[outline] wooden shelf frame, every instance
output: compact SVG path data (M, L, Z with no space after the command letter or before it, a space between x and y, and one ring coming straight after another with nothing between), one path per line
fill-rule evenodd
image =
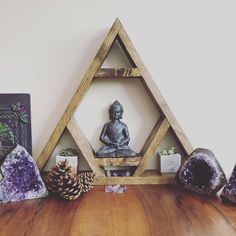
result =
M96 177L95 180L96 185L107 185L111 184L113 185L118 184L133 185L137 184L142 185L150 184L148 185L157 184L172 184L175 182L174 179L174 175L172 174L166 174L162 175L155 170L148 170L144 172L142 176L132 176L126 177L128 176L120 177L107 177L103 178L99 177Z
M138 69L139 68L101 68L103 69L99 69L95 74L94 78L97 79L101 79L106 78L113 79L117 78L115 79L136 79L141 78L141 75Z
M79 149L81 154L86 160L96 176L96 184L159 184L172 182L173 176L163 176L159 174L149 175L145 175L145 171L150 160L156 151L169 129L173 132L175 138L186 155L190 155L193 149L188 139L181 128L160 92L143 63L118 18L117 18L105 38L98 52L84 76L79 86L67 107L45 147L37 160L38 165L41 171L46 164L66 127L71 134ZM102 78L117 79L139 79L142 83L144 88L147 92L156 108L160 112L160 117L152 130L141 151L139 157L131 158L106 158L107 159L96 158L94 151L89 142L83 134L73 116L74 111L81 101L95 79L104 79ZM101 68L101 67L111 48L117 39L131 64L133 68ZM108 166L137 166L133 176L127 177L106 177L103 167Z

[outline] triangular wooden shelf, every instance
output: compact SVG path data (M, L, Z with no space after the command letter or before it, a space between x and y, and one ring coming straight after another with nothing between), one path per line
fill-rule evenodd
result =
M162 140L170 128L184 153L188 156L193 150L191 145L160 92L143 63L119 20L117 18L105 38L98 52L86 73L77 90L72 98L60 120L37 161L38 165L41 171L46 164L57 144L65 128L67 128L76 142L81 153L88 163L92 170L96 175L96 184L158 184L169 183L173 181L173 176L165 175L161 175L156 172L145 171L149 161L153 156ZM152 100L156 108L161 115L140 152L140 156L132 160L129 158L106 158L106 160L99 158L95 158L94 151L90 144L81 131L77 123L72 115L79 104L90 87L94 79L103 79L101 78L122 79L138 79L142 82L143 86ZM116 39L117 39L129 60L133 68L100 68L104 61ZM106 177L103 167L108 165L115 166L137 166L133 176L127 177Z

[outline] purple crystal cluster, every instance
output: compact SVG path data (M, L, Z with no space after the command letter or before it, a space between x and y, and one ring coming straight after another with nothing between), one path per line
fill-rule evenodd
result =
M2 179L0 183L0 202L18 201L27 199L31 199L45 197L48 193L40 175L38 168L34 160L26 150L22 146L18 145L10 154L8 154L4 162L1 167Z
M229 202L235 204L236 204L236 164L231 175L227 183L224 187L220 196L223 202Z
M105 188L105 192L113 193L122 194L126 191L127 191L127 190L126 186L122 185L106 185Z
M209 195L217 193L224 185L226 182L226 178L224 173L220 165L211 151L207 149L199 148L195 150L180 168L176 174L176 182L185 188L194 192L205 195Z
M127 191L127 187L123 185L106 185L105 188L105 192L121 194L125 193ZM106 173L106 175L110 177L112 176L116 177L114 176L130 176L130 171L128 170L107 170Z

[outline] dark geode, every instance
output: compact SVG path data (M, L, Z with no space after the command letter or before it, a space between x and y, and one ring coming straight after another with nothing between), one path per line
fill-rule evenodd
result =
M178 170L175 177L177 183L183 187L194 192L205 195L211 195L216 193L223 187L226 182L226 178L224 173L220 165L211 151L207 149L199 148L192 152L192 153L182 166Z
M231 175L228 181L224 187L220 196L223 202L229 202L235 204L236 204L236 164Z
M37 166L34 160L26 150L22 146L18 145L10 154L8 154L6 158L1 167L2 179L0 183L0 202L18 201L27 199L31 199L45 197L48 193L46 188L42 180Z

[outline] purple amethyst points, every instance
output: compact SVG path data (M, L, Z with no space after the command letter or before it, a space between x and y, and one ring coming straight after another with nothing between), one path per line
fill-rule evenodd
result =
M9 154L8 154L6 158L1 167L2 179L0 183L0 202L5 202L18 201L22 200L39 198L47 196L48 192L42 180L37 166L34 160L26 150L26 149L19 145Z
M127 190L126 186L122 185L106 185L105 188L105 192L114 193L122 194Z
M211 151L207 149L198 148L194 151L180 168L176 174L175 178L177 183L183 187L194 192L205 195L211 195L216 193L223 187L226 182L226 178L224 173L220 165Z
M228 181L224 187L220 196L223 202L227 202L231 203L236 204L236 164L231 175Z

